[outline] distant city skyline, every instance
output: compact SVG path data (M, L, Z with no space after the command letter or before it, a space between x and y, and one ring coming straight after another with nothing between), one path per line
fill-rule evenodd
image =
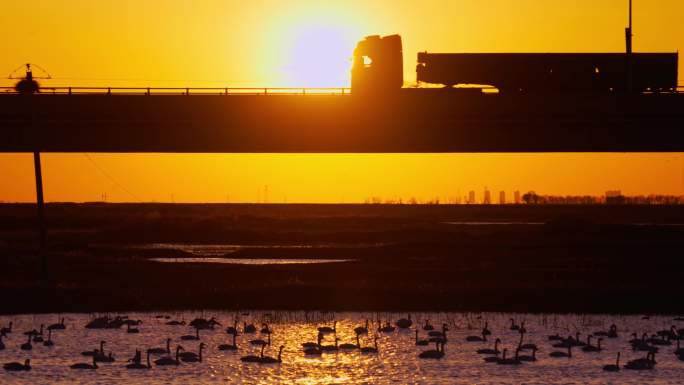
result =
M90 161L82 154L44 154L44 174L46 201L175 202L242 203L246 202L293 203L362 203L374 197L382 201L415 201L467 202L472 199L473 203L482 203L485 186L491 193L490 202L497 205L502 190L508 203L521 202L521 195L533 190L542 195L567 196L604 196L607 191L618 190L629 196L660 194L679 196L684 195L684 154L598 154L589 162L580 154L450 154L398 155L387 154L369 155L222 155L200 154L177 155L89 154ZM32 202L35 198L32 157L28 155L17 155L17 161L0 160L4 183L0 192L0 202ZM129 173L141 160L146 164L145 172ZM540 163L548 165L547 171L534 167ZM570 178L564 177L573 170L582 170ZM622 164L619 174L612 171Z

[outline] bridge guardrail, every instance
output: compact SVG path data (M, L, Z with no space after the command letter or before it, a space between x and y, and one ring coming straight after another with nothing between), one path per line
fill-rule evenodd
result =
M68 95L80 94L95 95L351 95L351 88L339 87L341 88L310 88L302 87L298 88L278 87L217 87L211 88L189 87L72 87L63 86L59 87L41 87L39 91L43 94ZM17 93L14 87L0 87L0 94L15 94ZM684 93L684 85L676 86L675 93Z
M310 88L302 87L298 88L272 87L251 88L245 87L202 88L194 87L65 87L40 87L40 94L52 94L67 95L82 94L93 95L347 95L351 94L351 89L342 87L338 88ZM12 94L16 93L14 87L0 87L0 93L8 93Z

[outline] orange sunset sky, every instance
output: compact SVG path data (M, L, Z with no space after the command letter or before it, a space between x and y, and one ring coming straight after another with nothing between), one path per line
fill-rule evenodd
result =
M292 1L270 0L36 0L29 2L2 2L0 75L6 75L25 62L36 63L50 72L54 79L42 81L45 86L161 86L178 87L349 86L350 59L355 43L366 35L400 33L404 39L405 79L409 86L415 79L415 60L417 51L446 52L612 52L624 50L624 31L627 21L627 0L454 0ZM266 200L265 185L269 202L361 202L372 196L387 198L449 199L475 190L480 197L485 186L494 191L533 190L545 194L602 194L607 190L620 189L626 194L684 194L684 155L678 154L397 154L390 155L164 154L43 154L43 163L46 201L95 201L106 192L108 201L250 202ZM634 41L635 51L678 51L684 49L684 0L635 0ZM36 198L31 154L0 154L0 201L31 201ZM5 78L0 86L11 86L14 82Z

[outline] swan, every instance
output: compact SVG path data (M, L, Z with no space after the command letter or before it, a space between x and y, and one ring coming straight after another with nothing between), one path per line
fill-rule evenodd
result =
M167 338L166 343L166 348L160 348L162 347L148 349L147 351L151 354L170 354L170 344L172 340L171 338Z
M323 334L319 332L317 336L317 342L308 342L302 343L302 347L305 348L310 348L319 347L321 343L323 338Z
M637 339L636 337L631 340L630 341L630 345L631 343L633 349L637 351L643 351L657 353L659 350L659 348L654 346L649 345L649 344L646 339L647 333L644 333L641 339ZM635 332L632 336L636 336Z
M642 339L638 338L637 333L631 333L632 339L629 340L628 343L633 344L641 342L644 340L645 340L646 334L646 332L643 336Z
M482 331L483 335L492 335L491 330L488 329L488 322L485 322L485 323L484 327Z
M488 357L485 357L483 360L488 363L495 363L499 361L500 359L499 355L500 353L498 352L493 355Z
M146 353L147 359L147 364L141 364L140 359L140 353L138 350L136 356L137 360L132 360L133 362L127 365L126 366L127 369L151 369L150 357L151 353L149 349L148 349Z
M71 370L72 369L78 369L93 370L98 369L94 353L93 355L93 359L92 364L86 363L79 363L70 365Z
M200 329L195 327L196 333L195 335L184 335L179 338L182 340L200 340L199 331Z
M617 326L614 324L612 324L609 329L608 331L598 331L593 333L594 336L598 336L612 338L617 338Z
M369 323L368 319L366 319L365 324L365 326L360 326L355 328L354 331L357 335L362 334L368 334L368 329Z
M5 349L5 345L3 341L2 340L3 337L7 337L6 336L5 334L0 332L0 350L4 350Z
M656 363L655 358L655 352L648 352L646 357L629 361L624 367L631 370L649 370L653 369Z
M566 354L566 352L558 351L554 351L549 354L550 357L557 358L571 358L572 356L572 345L568 345L567 348L568 350Z
M99 350L95 349L96 350L85 351L81 353L84 356L93 356L99 354L104 351L103 348L104 350L105 341L100 341L100 348Z
M118 329L122 327L120 326L123 326L125 322L125 318L129 318L127 316L121 317L123 316L118 316L113 320L107 322L104 328L107 329Z
M415 333L415 345L418 346L426 346L430 343L426 340L419 340L418 337L419 332L416 328Z
M261 352L259 356L251 355L241 357L240 360L243 362L256 362L256 363L260 362L260 361L263 356L263 352L265 348L265 345L262 345L261 348Z
M507 349L504 349L502 358L496 361L497 364L502 365L520 365L522 362L519 360L518 351L516 348L515 358L507 358Z
M524 336L526 332L524 328L520 328L520 338L518 346L518 350L531 350L536 349L538 348L536 344L529 343L525 344L523 344Z
M237 333L233 334L232 335L232 344L222 344L218 346L218 350L223 350L221 351L230 350L237 350L237 346L236 341Z
M132 326L137 326L142 324L144 322L141 320L134 320L128 319L124 321L123 320L123 324L129 325Z
M262 356L259 361L259 363L263 364L280 363L282 362L282 352L284 348L282 344L279 348L279 352L277 358L275 358L267 356Z
M516 324L515 325L515 320L512 318L510 318L509 321L510 321L510 325L509 329L513 331L517 331L520 330L520 326Z
M30 359L26 359L24 363L24 364L19 363L17 362L13 362L7 363L3 365L4 370L9 371L27 371L31 370L30 361Z
M483 329L481 336L467 336L466 339L467 342L485 342L487 341L486 336Z
M674 354L679 356L680 355L684 355L684 348L681 348L680 345L680 339L677 339L677 343L676 348L674 352Z
M234 322L233 326L230 326L226 328L226 333L229 334L237 334L237 323L238 325L237 317L234 321Z
M141 351L137 349L136 348L134 357L128 360L127 361L127 362L140 363L141 361ZM149 353L149 348L148 351Z
M363 347L360 349L361 353L378 353L378 347L377 342L378 338L379 337L375 336L374 341L374 345L373 347L367 346L368 347Z
M218 321L216 321L215 317L211 317L209 320L202 318L197 318L193 320L189 323L189 325L198 329L215 329L213 328L217 325L222 326Z
M532 362L537 360L536 358L536 354L537 348L533 348L532 351L532 355L530 356L526 355L520 356L518 356L518 360L526 362Z
M434 326L429 323L429 319L427 319L426 318L425 323L423 327L423 330L428 331L434 330Z
M356 344L353 344L347 343L339 345L339 349L359 349L360 347L359 335L357 333L356 335Z
M677 329L675 325L672 325L670 329L657 331L657 335L666 338L675 339L679 337L678 334Z
M561 341L563 340L563 336L562 338L558 333L554 335L549 335L548 338L549 341Z
M428 332L428 336L435 337L442 337L444 333L445 332L449 330L446 323L442 324L442 332L433 330Z
M262 339L257 339L251 340L249 341L251 345L258 346L263 346L270 345L271 343L271 335L269 332L267 335L267 339L266 341Z
M200 343L199 348L198 354L197 354L193 352L186 352L180 353L180 357L181 361L188 363L197 362L202 362L202 354L203 350L206 345L204 343Z
M90 329L103 329L107 327L110 320L109 317L105 316L106 317L102 317L96 318L92 320L86 324L85 328Z
M273 332L272 329L270 329L268 324L264 323L262 325L262 330L261 328L260 333L265 334L271 334Z
M333 326L332 328L327 326L319 327L318 328L319 333L323 333L325 334L332 333L336 332L336 322L338 321L334 321Z
M52 329L48 329L48 339L42 343L44 344L42 345L46 346L51 347L49 346L54 346L54 344L52 340L51 339Z
M402 318L396 321L396 326L402 329L406 329L411 327L413 322L412 322L410 313L407 317L408 318Z
M576 340L573 336L568 336L568 337L564 339L559 343L553 344L552 347L559 348L566 348L569 346L576 346Z
M175 359L170 356L166 356L158 359L153 362L158 366L165 366L176 365L176 366L180 364L180 362L179 358L180 352L184 348L182 346L178 345L176 348Z
M28 335L28 341L25 343L21 345L20 344L20 349L23 350L32 350L32 345L31 343L32 335Z
M8 327L4 327L0 329L0 333L7 334L12 333L13 322L11 321L10 320Z
M439 342L436 342L436 349L434 350L428 350L421 352L418 356L419 358L424 359L441 359L444 355L444 349L443 351L444 344ZM441 345L442 349L440 351L440 347Z
M52 324L47 327L48 330L62 330L66 329L66 327L64 323L64 318L61 318L58 323Z
M669 346L672 344L670 340L669 341L670 337L666 337L664 336L660 338L656 337L654 334L648 341L650 343L654 345L665 346ZM674 337L677 338L678 340L678 337Z
M379 320L378 321L378 331L381 332L389 333L394 331L395 329L396 328L390 325L389 321L386 322L385 326L381 326L381 324Z
M602 351L601 343L603 339L604 338L598 338L597 341L597 346L595 346L591 345L591 336L588 336L588 343L581 349L585 352L598 352Z
M38 331L34 328L33 330L27 331L22 334L26 335L33 335L31 336L37 335L41 335L44 329L44 325L42 324L41 323L40 330L41 331Z
M321 345L320 348L323 352L339 351L337 350L339 349L338 344L339 338L335 338L334 343L334 345Z
M127 323L127 333L131 334L138 333L141 331L137 328L132 328L130 323Z
M434 342L446 343L447 341L447 331L445 330L442 334L442 336L436 337L429 337L428 341L431 343Z
M303 351L305 355L321 355L323 351L321 350L320 346L308 346L310 347L305 347Z
M186 325L185 321L184 321L170 320L172 321L168 321L164 324L171 326L182 326Z
M616 325L614 324L612 324L608 332L607 337L612 339L614 338L618 338L618 329Z
M587 344L583 342L582 342L580 338L581 333L580 332L576 332L575 337L574 339L570 338L568 339L570 340L569 343L570 343L574 346L584 346Z
M252 324L247 324L245 321L243 324L243 333L255 333L256 331L256 327Z
M105 355L104 352L100 352L102 353L94 356L94 357L97 362L110 363L115 361L115 359L113 356L112 352L110 351L108 355Z
M620 352L617 353L616 364L612 365L614 364L605 365L603 368L604 371L612 372L616 372L620 370Z
M498 338L495 340L494 349L489 349L487 348L483 349L479 349L477 350L477 354L493 354L498 355L500 352L498 348L498 346L501 342L502 341Z

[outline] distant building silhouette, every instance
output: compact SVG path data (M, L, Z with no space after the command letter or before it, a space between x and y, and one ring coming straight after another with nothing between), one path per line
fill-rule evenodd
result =
M491 194L489 190L485 187L483 200L483 204L487 205L491 204Z
M475 204L475 191L471 191L473 190L469 191L467 203L470 204Z
M625 203L626 198L623 196L620 190L610 190L605 192L605 203L608 204L621 204Z
M506 204L506 196L505 191L500 191L499 194L499 204L503 205Z
M514 203L517 204L521 204L521 196L520 191L516 190L514 193Z

